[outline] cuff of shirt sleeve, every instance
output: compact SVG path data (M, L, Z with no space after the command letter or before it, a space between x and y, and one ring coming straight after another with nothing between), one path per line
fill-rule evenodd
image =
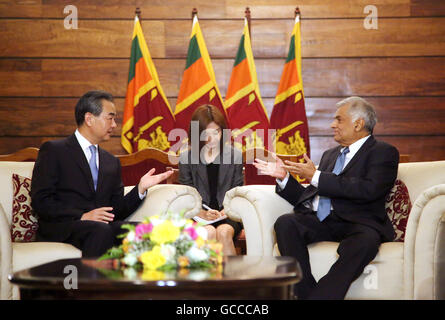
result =
M138 192L139 197L142 201L146 196L147 194L147 191L146 191L142 194Z
M322 171L316 170L314 174L310 183L313 186L317 188L318 188L319 180L321 172Z
M286 176L283 180L277 179L276 180L277 183L281 190L283 190L285 187L289 179L289 175L290 175L288 171L286 175Z

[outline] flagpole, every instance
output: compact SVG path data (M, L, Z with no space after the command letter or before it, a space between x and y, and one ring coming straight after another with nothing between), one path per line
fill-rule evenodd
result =
M297 18L298 17L299 22L301 18L301 15L299 7L297 6L295 10L295 21Z
M251 12L249 7L246 7L245 13L245 17L247 20L249 33L250 39L251 37Z
M139 22L141 19L141 11L139 7L137 7L135 11L136 17L137 15Z

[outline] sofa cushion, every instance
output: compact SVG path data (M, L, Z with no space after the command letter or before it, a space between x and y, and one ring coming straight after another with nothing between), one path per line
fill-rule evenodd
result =
M407 188L403 181L397 179L393 187L387 197L385 207L389 218L393 225L396 235L394 241L398 242L402 242L404 241L407 222L412 206L410 199L409 193Z
M34 267L38 265L62 259L81 258L82 254L80 250L69 244L56 242L32 242L28 243L12 243L13 255L13 272L16 272L25 269Z
M12 242L26 242L35 241L37 229L38 229L38 220L37 216L32 209L31 204L30 190L31 186L31 179L16 174L12 174L13 192L12 215L11 233Z
M403 298L403 274L404 244L400 242L387 242L381 244L378 253L371 263L367 266L362 274L352 283L345 299L399 299ZM308 245L312 273L317 281L325 275L338 258L337 248L340 243L324 241Z

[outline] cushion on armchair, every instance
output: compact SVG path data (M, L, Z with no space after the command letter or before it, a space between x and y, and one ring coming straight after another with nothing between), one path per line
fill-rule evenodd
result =
M412 206L408 190L405 184L401 180L397 179L393 187L387 197L385 207L389 218L393 225L396 235L394 241L398 242L402 242L404 241L407 222Z
M16 174L12 174L13 192L12 220L11 227L11 236L12 242L28 242L35 241L37 229L38 229L38 220L37 216L32 209L31 204L30 190L31 186L31 179Z

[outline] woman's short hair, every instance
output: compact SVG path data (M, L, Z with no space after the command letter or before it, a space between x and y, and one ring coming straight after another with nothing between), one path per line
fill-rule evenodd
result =
M335 105L339 108L345 105L349 105L348 112L351 117L353 122L361 118L365 121L365 128L371 135L373 132L373 130L377 122L377 116L373 105L364 99L360 97L356 96L352 96L342 100Z
M225 117L221 111L216 107L208 104L197 107L192 115L189 130L189 145L191 145L191 139L200 139L202 133L207 127L211 122L215 122L221 129L222 131L221 146L220 144L221 150L225 142L224 140L228 138L224 134L224 129L228 129ZM192 137L192 125L193 121L197 121L199 124L199 137ZM205 141L199 140L199 149L200 151L205 144Z

